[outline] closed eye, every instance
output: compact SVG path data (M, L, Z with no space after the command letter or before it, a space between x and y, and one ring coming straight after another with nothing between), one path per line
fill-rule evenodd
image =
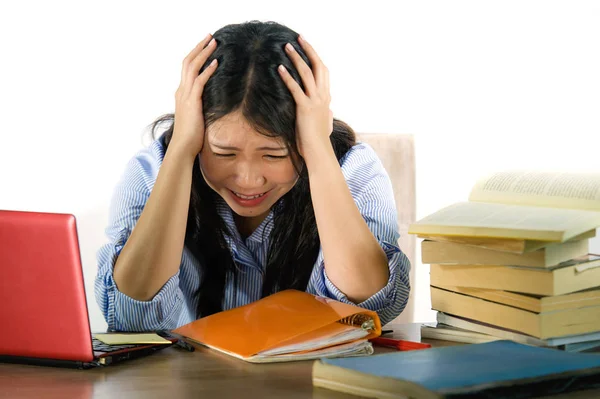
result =
M220 157L232 157L236 155L234 154L225 154L213 152L214 155Z
M284 159L288 157L288 155L279 156L273 155L265 155L265 157L272 159Z

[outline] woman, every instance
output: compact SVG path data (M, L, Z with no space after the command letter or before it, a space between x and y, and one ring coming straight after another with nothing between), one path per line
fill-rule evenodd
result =
M226 26L200 42L184 60L174 115L166 115L153 123L152 132L167 122L166 132L131 160L113 198L107 235L111 241L98 251L99 268L95 286L96 298L111 330L132 331L171 329L222 310L240 306L289 287L376 310L385 324L402 312L409 294L409 262L397 246L397 216L390 180L373 150L365 144L356 144L353 130L331 116L328 72L312 47L292 30L275 23L252 22Z

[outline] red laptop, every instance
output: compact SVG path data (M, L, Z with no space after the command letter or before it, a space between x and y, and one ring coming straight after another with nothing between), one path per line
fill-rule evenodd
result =
M105 345L93 338L90 329L75 217L69 214L61 214L9 211L0 210L0 319L2 326L0 330L0 361L83 368L107 365L119 361L149 354L168 345ZM178 340L174 337L166 336L173 344Z

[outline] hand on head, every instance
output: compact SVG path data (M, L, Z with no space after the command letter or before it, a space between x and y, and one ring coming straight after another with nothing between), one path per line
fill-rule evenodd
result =
M202 95L207 81L215 71L218 63L215 58L199 75L199 72L216 48L216 42L209 33L183 60L180 84L175 94L175 103L176 101L173 136L170 146L178 146L194 157L201 151L204 141L204 134L205 128L202 103Z

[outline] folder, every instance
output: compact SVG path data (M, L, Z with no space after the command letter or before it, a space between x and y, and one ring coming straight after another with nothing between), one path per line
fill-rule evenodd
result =
M380 320L376 312L330 299L295 290L284 290L249 304L198 319L173 331L188 341L205 346L246 361L256 363L278 362L324 358L369 355L373 353L373 346L368 340L382 334Z

